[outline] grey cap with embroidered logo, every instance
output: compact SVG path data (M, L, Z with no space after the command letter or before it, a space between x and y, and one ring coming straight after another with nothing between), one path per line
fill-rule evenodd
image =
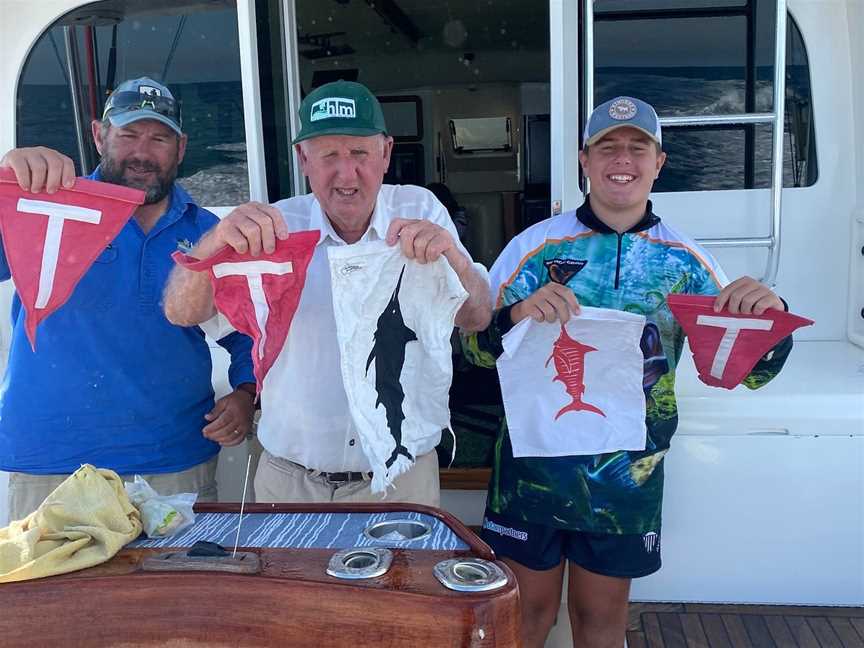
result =
M106 102L103 112L103 119L109 119L112 126L123 127L140 120L149 119L159 121L174 130L178 135L182 135L182 125L180 104L165 85L159 83L148 77L142 77L121 83L111 94Z
M303 99L299 112L301 128L293 143L320 136L329 135L370 136L381 134L388 134L381 106L375 96L362 84L346 81L338 81L319 86Z
M658 115L651 105L639 99L625 96L619 96L598 106L593 110L585 127L583 138L583 146L590 146L602 137L612 131L622 127L630 127L635 128L643 132L659 145L662 145L661 127Z

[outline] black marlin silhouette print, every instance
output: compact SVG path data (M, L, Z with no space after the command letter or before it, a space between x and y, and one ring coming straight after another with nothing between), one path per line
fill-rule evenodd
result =
M395 442L395 448L385 464L388 469L400 454L414 462L414 458L402 443L402 422L405 418L402 406L405 397L400 378L405 359L405 352L408 342L417 341L416 333L405 325L399 301L399 293L405 268L403 264L396 287L386 307L377 320L377 328L373 337L374 343L366 364L366 375L374 358L376 371L375 382L376 390L378 395L375 407L382 403L386 412L388 427Z

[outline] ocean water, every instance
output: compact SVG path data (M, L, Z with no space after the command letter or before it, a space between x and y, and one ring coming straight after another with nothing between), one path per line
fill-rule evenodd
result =
M172 86L175 96L182 102L183 128L189 139L185 158L179 170L180 182L199 203L210 206L226 206L240 204L249 200L246 147L240 82L232 83L197 83ZM46 146L56 149L73 158L81 172L69 91L67 87L56 85L22 85L18 98L18 118L17 141L20 146Z
M595 104L620 95L636 96L652 104L662 117L745 113L745 87L740 68L700 68L638 69L600 68L595 74ZM745 189L745 130L739 126L720 130L669 128L664 131L664 148L667 154L667 162L654 188L654 192L694 190ZM798 149L811 135L808 121L799 128L788 128L784 138L784 186L813 183L816 171L815 159L807 165L799 163L796 171L793 161L793 146L798 160ZM772 126L768 125L754 126L754 188L769 187L771 179ZM810 103L809 72L805 66L787 66L786 83L786 111L801 110L795 106L804 106L808 115ZM770 68L759 68L755 85L755 112L773 111L773 81ZM787 125L793 121L790 113L787 117Z

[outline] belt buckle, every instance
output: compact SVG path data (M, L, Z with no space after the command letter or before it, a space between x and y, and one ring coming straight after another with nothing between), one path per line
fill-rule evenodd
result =
M323 476L327 483L331 485L343 485L358 482L370 481L372 477L372 472L356 471L341 471L332 473L324 472L318 473ZM333 479L334 474L343 477L342 479Z
M332 472L334 473L327 472L321 473L325 478L328 484L338 486L347 484L352 482L350 478L351 473L346 471L340 472ZM342 477L340 480L333 477L338 476Z

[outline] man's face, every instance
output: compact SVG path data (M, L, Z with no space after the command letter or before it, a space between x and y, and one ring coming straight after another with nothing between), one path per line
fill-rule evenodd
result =
M178 137L173 130L156 120L143 119L123 127L112 127L105 129L100 122L94 122L93 128L97 149L101 156L101 170L104 181L145 191L145 204L158 203L167 196L177 175L178 166L185 155L186 135Z
M298 143L297 150L304 175L308 177L311 188L326 214L338 229L347 230L364 229L374 209L376 198L389 164L393 140L381 134L367 137L335 135L317 137Z
M646 202L653 185L666 159L666 154L658 151L656 143L640 130L630 127L621 127L609 133L589 147L588 153L580 152L580 159L585 175L590 179L590 190L592 205L600 205L610 210L620 211L634 208Z

